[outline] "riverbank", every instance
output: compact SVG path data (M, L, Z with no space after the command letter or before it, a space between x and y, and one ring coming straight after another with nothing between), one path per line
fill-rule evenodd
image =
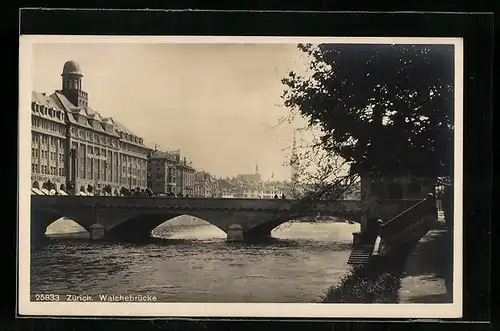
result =
M392 258L390 265L381 265L376 260L365 265L355 266L342 278L338 285L330 288L324 296L323 303L452 303L452 266L450 249L451 245L450 235L443 224L436 228L429 231L413 248L401 249L397 257Z
M400 303L452 303L452 259L450 234L444 226L439 228L429 231L417 244L408 257L405 266L401 282L400 297Z
M340 280L339 284L328 289L322 301L324 303L399 303L399 292L404 264L404 259L407 253L402 250L400 255L393 260L390 265L382 265L380 261L373 261L367 264L358 266L353 266L349 272Z

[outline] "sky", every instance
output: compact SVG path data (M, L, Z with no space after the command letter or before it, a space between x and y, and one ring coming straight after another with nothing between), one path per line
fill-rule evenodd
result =
M33 48L33 77L32 88L38 92L50 93L61 88L61 74L64 63L70 59L79 63L83 74L83 90L87 92L90 106L106 117L112 117L142 138L150 148L157 144L161 150L181 149L182 156L193 162L194 167L221 177L231 177L241 173L253 173L257 162L264 179L286 180L290 179L291 169L283 163L288 160L294 128L304 127L305 120L298 118L291 124L279 124L281 118L288 115L289 110L284 107L280 97L283 90L281 79L292 70L303 73L308 63L304 54L293 44L231 44L111 43L36 43ZM307 133L298 133L298 139L307 139Z

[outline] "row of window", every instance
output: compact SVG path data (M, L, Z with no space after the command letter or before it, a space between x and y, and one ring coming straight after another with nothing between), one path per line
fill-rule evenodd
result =
M66 133L66 128L64 124L56 123L53 122L46 119L34 116L32 116L32 126L38 128L56 133L61 135L65 135Z
M54 166L43 165L35 164L37 163L32 163L31 167L32 173L37 173L51 175L55 175L64 176L66 175L65 170L64 168L60 167L59 168Z
M37 104L33 102L32 103L32 111L37 112L41 113L39 114L47 115L51 117L57 118L62 121L64 121L65 115L64 117L64 112L63 112L58 109L48 108L42 105Z
M74 127L72 127L70 132L72 136L81 138L91 142L98 143L104 145L111 146L117 148L119 147L119 143L117 139L90 131L89 130L81 129Z
M56 152L50 152L50 160L52 161L56 161L56 156L58 155L58 161L64 163L64 154L61 153L57 154ZM42 153L42 159L45 158L46 160L48 152L46 151L41 151ZM38 150L35 150L36 157L38 157Z
M81 80L76 78L72 79L65 79L63 82L63 89L66 90L80 90L81 88Z
M120 143L120 149L126 151L131 152L137 154L144 154L144 148L124 143Z
M143 139L139 137L126 133L119 131L118 134L120 138L125 140L133 142L137 144L143 144Z
M48 159L49 157L51 161L56 161L56 157L59 162L64 162L64 153L50 152L50 158L49 156L49 151L45 150L40 150L36 148L32 148L32 158L33 158L35 162L36 160L39 156L43 159Z
M61 149L65 149L65 140L60 138L46 135L37 133L33 132L35 133L32 133L32 143L36 143L47 144L52 147L57 147Z
M94 179L104 179L109 180L113 177L113 173L115 173L115 179L114 181L118 182L118 178L120 174L115 172L116 167L117 169L117 163L114 167L108 166L109 162L87 158L85 163L85 159L81 158L79 162L79 178ZM128 172L124 166L121 178L128 178L132 176L141 180L145 180L146 176L146 171L133 168L131 168Z
M122 166L130 167L135 168L142 170L148 169L147 168L147 160L140 159L126 155L122 154L122 158L121 160Z
M93 155L100 157L107 157L107 162L112 163L112 151L92 146L88 146L81 144L79 150L78 157L84 159L82 158L87 158ZM147 160L137 158L126 155L121 154L121 160L123 165L126 166L143 170L147 168ZM74 142L73 147L78 146Z

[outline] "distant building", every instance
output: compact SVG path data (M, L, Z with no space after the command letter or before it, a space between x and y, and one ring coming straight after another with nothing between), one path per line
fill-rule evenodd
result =
M233 198L237 197L237 190L235 185L230 182L230 180L221 178L217 180L217 190L216 197L225 198Z
M178 159L176 155L171 153L157 150L154 150L150 155L148 165L148 170L150 181L150 188L154 194L176 194L177 192L176 185L177 187L177 173Z
M195 196L195 174L196 170L192 166L192 164L187 162L185 156L182 161L178 163L177 168L177 179L176 183L177 189L177 194L180 194L184 196Z
M238 174L235 179L246 183L258 183L262 181L261 175L259 174L258 165L259 164L256 164L255 173L253 174Z
M203 171L197 171L194 175L194 197L201 197L208 198L215 197L218 189L217 182L210 173Z

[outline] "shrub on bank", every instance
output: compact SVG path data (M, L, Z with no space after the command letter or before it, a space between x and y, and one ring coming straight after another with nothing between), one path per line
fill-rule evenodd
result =
M323 300L324 303L397 303L399 297L398 293L401 285L401 273L393 271L382 271L378 268L368 265L359 266L353 267L349 273L342 278L338 286L330 288L327 292Z

